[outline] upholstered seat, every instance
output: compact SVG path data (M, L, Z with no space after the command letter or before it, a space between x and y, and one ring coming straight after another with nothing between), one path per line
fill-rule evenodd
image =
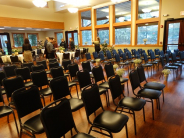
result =
M12 109L8 106L0 106L0 118L8 115L12 113Z
M120 81L122 83L124 83L128 81L128 79L126 78L122 78L121 76Z
M76 85L76 82L68 82L68 86L70 87Z
M1 88L1 91L2 95L6 94L6 92L4 88Z
M53 78L48 77L48 81L51 81Z
M128 121L129 117L128 119L128 116L122 114L118 114L114 112L110 111L105 111L103 112L96 117L93 123L93 125L99 126L103 128L105 128L114 133L121 131L121 129L125 126Z
M73 98L69 99L69 100L72 112L74 112L83 107L84 105L83 106L83 101L80 99L76 98Z
M50 88L46 88L41 90L40 89L40 94L44 95L45 96L53 94L52 93L51 89Z
M124 98L120 100L118 105L122 107L125 107L135 111L138 111L142 109L146 103L146 101L142 99L135 98L131 97L124 97Z
M157 90L163 90L165 87L165 85L161 83L155 82L149 82L145 84L144 87L147 88Z
M84 133L79 133L74 136L71 138L96 138L92 136Z
M150 89L144 88L146 89L142 89L138 92L138 96L151 99L158 99L161 94L161 91L153 90L154 89Z
M102 94L106 92L108 90L104 88L99 88L99 93Z
M103 83L99 84L99 88L100 87L108 89L109 87L109 86L108 82L101 82Z
M29 82L25 82L25 86L29 86L34 84L33 83L32 81L27 81Z
M49 74L50 74L50 70L47 70L46 73Z
M41 114L37 115L31 118L25 122L23 126L33 131L33 133L40 133L44 132L44 129L40 119L40 115Z

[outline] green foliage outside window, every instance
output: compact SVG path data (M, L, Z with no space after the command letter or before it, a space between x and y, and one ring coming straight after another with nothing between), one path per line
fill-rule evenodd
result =
M130 44L131 38L131 27L128 27L124 28L115 28L115 44L128 44L126 45Z
M38 42L37 38L37 34L28 34L28 38L31 45L32 46L37 46L37 40Z
M61 41L61 40L63 37L63 33L57 33L57 44L60 45Z
M24 34L13 34L14 44L15 47L19 47L23 45L24 41Z
M92 35L91 30L84 30L86 31L82 31L82 44L84 45L92 45ZM88 44L86 44L86 43L87 43Z

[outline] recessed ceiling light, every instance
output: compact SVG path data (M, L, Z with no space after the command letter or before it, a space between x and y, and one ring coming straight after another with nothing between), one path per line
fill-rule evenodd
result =
M24 29L17 29L20 30L26 30Z
M66 5L60 5L60 7L64 7Z

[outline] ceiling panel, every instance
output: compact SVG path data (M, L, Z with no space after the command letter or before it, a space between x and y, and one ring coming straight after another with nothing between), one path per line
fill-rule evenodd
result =
M6 5L11 6L25 8L30 8L34 7L34 3L33 5L32 0L0 0L0 4L2 5Z

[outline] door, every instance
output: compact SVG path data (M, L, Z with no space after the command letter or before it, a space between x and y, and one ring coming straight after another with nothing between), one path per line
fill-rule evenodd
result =
M178 19L176 20L166 21L165 24L165 28L164 43L164 50L171 50L173 53L174 49L178 49L183 52L184 48L184 19Z
M65 33L67 45L69 46L69 39L72 38L74 42L75 45L78 45L78 31L76 30L72 31L66 31Z
M1 47L7 56L8 53L7 48L7 44L4 42L7 41L11 44L10 42L10 38L8 33L0 33L0 49Z

